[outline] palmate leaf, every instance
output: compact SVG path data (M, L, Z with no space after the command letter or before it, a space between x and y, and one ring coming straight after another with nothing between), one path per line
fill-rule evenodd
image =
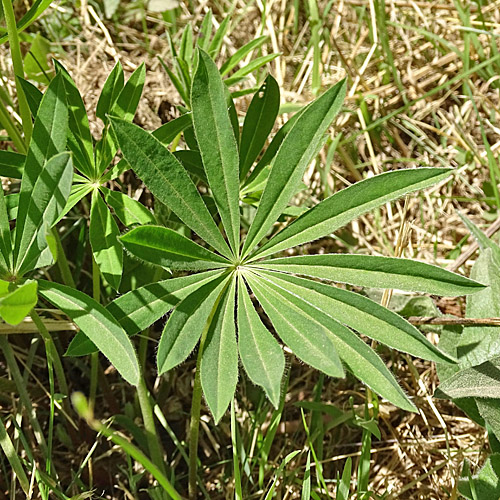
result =
M203 391L207 402L217 423L224 414L230 403L235 391L238 378L238 352L236 340L236 332L234 319L235 299L235 288L236 280L232 279L228 287L223 293L208 329L201 360L200 372Z
M144 261L176 270L200 270L211 269L230 266L232 264L226 259L204 248L173 230L164 227L147 225L135 228L120 237L120 241L127 250L133 255Z
M126 381L133 385L137 385L139 381L140 371L135 351L129 337L110 312L97 302L85 294L69 287L52 282L39 280L39 291L41 296L65 313L111 362Z
M267 256L310 241L329 235L352 220L377 207L389 201L394 200L410 192L426 188L444 179L450 175L452 169L440 168L418 168L387 172L359 182L332 195L309 210L259 248L251 257L250 261Z
M208 181L231 247L235 255L239 248L240 215L239 210L239 167L238 148L229 117L225 90L221 80L219 72L215 64L205 52L199 49L199 60L191 91L191 104L193 116L193 124Z
M138 127L123 120L110 119L124 157L155 197L163 203L177 215L185 224L224 256L231 257L231 252L206 207L196 187L183 167L173 155L152 135Z
M240 274L238 282L238 310L237 314L238 330L238 344L241 361L251 381L263 388L273 405L277 408L279 404L281 381L285 366L285 357L279 344L262 322L252 303L245 284Z
M259 204L257 212L249 230L242 249L242 258L246 257L267 233L286 207L302 178L306 169L324 138L325 133L339 111L345 95L345 81L341 81L309 105L301 114L285 138L273 161L267 184Z
M199 288L220 275L222 271L217 270L194 274L189 276L170 279L146 285L118 297L106 306L106 308L127 333L130 337L144 330L160 319L178 304L182 300ZM80 331L73 339L68 347L66 355L71 356L81 356L91 354L99 349Z
M355 285L367 287L406 290L446 296L455 296L478 292L486 287L482 284L436 266L408 259L364 255L342 254L323 254L321 255L309 255L288 257L261 261L249 267L253 267L286 272Z

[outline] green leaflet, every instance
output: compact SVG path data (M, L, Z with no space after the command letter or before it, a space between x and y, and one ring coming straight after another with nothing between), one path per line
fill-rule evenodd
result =
M106 123L107 119L106 115L110 112L124 86L124 72L121 63L118 61L107 78L101 92L96 109L96 116Z
M0 150L0 176L4 177L8 177L17 179L21 179L24 168L26 157L25 155L13 152L8 151Z
M500 357L496 357L479 365L464 369L458 372L440 384L436 396L440 397L445 396L452 399L459 398L473 397L482 398L491 398L498 399L500 396Z
M470 473L469 462L465 459L462 475L459 481L458 490L464 497L470 500L486 500L500 498L500 454L494 453L489 456L480 471L473 476ZM472 485L474 493L470 490Z
M242 257L246 257L253 248L258 244L278 218L286 206L301 180L306 169L324 138L325 133L340 109L345 93L345 79L331 88L320 97L311 103L301 114L285 138L273 161L268 181L260 202L257 212L249 230L243 246Z
M65 152L56 155L44 163L41 170L32 172L32 169L27 167L22 179L16 226L16 238L14 252L16 273L20 275L34 268L41 253L47 246L47 234L66 204L71 188L73 176L73 168L70 154Z
M391 347L424 359L440 362L456 362L456 360L436 347L412 325L398 315L367 298L353 292L309 280L271 271L258 271L266 278L285 291L298 296L312 305L319 310L357 331Z
M135 351L129 338L121 326L117 323L112 314L97 302L85 294L69 287L51 282L39 280L39 294L66 314L111 362L126 381L133 385L137 385L139 381L140 371Z
M123 265L123 250L118 240L119 229L112 215L97 190L93 191L90 219L89 236L94 258L102 274L109 284L117 291L121 280Z
M110 109L109 114L129 122L131 122L137 109L144 85L145 79L145 67L143 63L135 70L121 90L116 100ZM114 138L108 127L106 127L103 132L103 136L96 146L96 175L100 177L108 167L117 150Z
M120 241L129 252L136 257L147 262L176 270L200 270L224 267L230 265L229 261L204 248L173 230L160 226L140 226L120 237Z
M106 203L111 207L118 218L124 225L128 227L135 224L148 224L156 222L154 215L143 205L137 201L131 198L127 195L119 191L112 191L102 186L100 189L104 196Z
M238 378L238 351L236 341L236 332L234 319L235 297L235 286L236 280L232 279L230 284L224 291L208 329L201 361L200 371L202 388L208 405L214 417L215 423L218 423L228 407L234 395Z
M285 344L293 351L296 356L306 363L332 377L344 377L344 371L330 334L323 324L314 317L309 315L308 311L304 310L300 301L296 301L292 295L279 293L269 285L267 281L252 273L244 273L245 278L267 315L271 320L278 334Z
M208 181L231 247L235 256L239 248L239 232L240 226L239 197L238 150L228 113L227 101L224 87L218 70L215 64L205 52L199 49L199 61L191 89L191 104L193 116L193 124Z
M221 274L221 271L210 271L202 273L194 274L189 276L170 279L146 285L135 290L130 291L118 297L105 307L130 336L134 335L144 330L160 319L186 297L194 291ZM83 334L79 331L70 344L65 355L72 356L81 356L90 354L98 350L93 343Z
M275 121L279 111L280 99L280 93L278 83L270 74L254 96L247 111L244 122L241 136L240 147L240 180L244 179L264 146L269 134L272 130Z
M161 142L161 143L165 145L169 145L174 139L188 127L192 126L192 117L191 113L187 113L177 118L166 123L151 133Z
M277 341L264 325L253 305L244 282L240 275L238 282L238 309L237 313L238 331L238 344L241 361L251 381L263 388L275 408L279 406L281 382L284 373L285 359L282 349Z
M452 169L438 168L418 168L387 172L359 182L338 192L316 205L289 225L256 251L249 260L255 260L304 243L329 235L352 220L377 207L387 202L398 198L410 192L426 188L446 178L451 173Z
M160 340L157 357L158 373L161 375L185 360L194 348L214 311L213 310L228 282L231 277L226 274L213 279L208 283L199 288L181 301L174 310L166 324Z
M73 154L73 160L76 168L86 176L91 177L94 169L94 164L93 139L90 130L89 123L84 103L75 83L67 71L61 64L56 62L56 65L64 77L65 88L69 114L68 119L69 130L68 137L68 147Z
M188 150L178 150L173 153L186 170L190 174L195 176L206 184L208 184L208 182L200 153L198 151Z
M40 104L43 96L42 92L34 85L28 81L18 76L16 78L20 83L27 100L28 105L33 116L36 117L38 110Z
M247 75L264 66L282 54L278 53L276 54L270 54L263 56L257 58L251 61L246 65L238 70L230 77L224 80L225 85L229 87L237 83L243 79Z
M194 184L183 167L167 149L152 135L138 127L123 120L110 119L123 155L154 196L175 213L184 223L224 256L230 257L231 253Z
M36 305L38 299L37 294L37 283L34 281L28 281L20 286L15 286L14 284L0 280L0 317L6 322L12 325L16 325L23 321L24 319Z
M408 259L364 255L332 254L306 255L267 260L256 263L252 267L281 271L355 285L369 287L416 291L445 296L455 296L473 293L484 290L485 286L477 282L433 265Z
M16 224L15 247L19 249L24 232L24 226L28 220L27 215L34 186L41 174L47 161L57 154L64 151L66 144L68 113L65 95L65 88L62 74L58 74L50 83L42 99L34 125L33 132L25 163L25 169L22 180L17 221Z

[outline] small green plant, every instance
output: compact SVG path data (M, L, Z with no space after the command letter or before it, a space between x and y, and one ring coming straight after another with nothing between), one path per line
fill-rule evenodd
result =
M270 158L270 170L256 211L245 238L240 211L241 152L246 150L243 137L263 143L256 120L245 122L240 143L235 136L228 111L227 95L218 69L207 53L200 49L191 91L191 105L194 130L208 185L216 207L215 220L183 165L153 136L139 127L118 118L109 119L123 156L156 198L168 207L197 237L198 243L166 227L148 225L135 228L119 238L126 250L141 260L176 271L198 271L195 275L176 278L144 287L119 298L114 303L137 302L137 324L132 329L137 332L173 308L159 343L157 361L159 374L165 373L184 361L199 343L191 419L191 466L190 491L194 490L198 428L202 391L216 421L220 420L230 403L237 385L239 358L251 380L262 387L273 404L278 405L285 360L280 345L267 327L252 298L253 294L281 340L303 361L332 377L343 377L346 368L381 396L404 409L415 412L414 406L380 358L353 330L396 349L430 360L454 363L454 358L436 347L414 327L399 316L367 298L323 282L327 280L363 286L418 291L435 294L462 295L482 290L484 285L434 266L404 259L349 255L311 255L271 258L288 249L328 235L369 210L409 192L427 187L450 176L450 169L424 168L391 172L360 182L326 199L277 232L274 226L298 188L307 165L322 146L325 134L340 109L345 91L345 82L338 83L302 111ZM266 107L262 107L259 119L266 123Z
M500 495L500 396L498 389L500 378L500 359L499 326L457 326L444 328L440 338L440 346L447 352L458 359L458 364L451 366L438 366L438 373L441 382L435 396L452 399L471 419L488 429L491 454L487 461L477 475L472 476L469 463L465 461L458 489L467 499L496 498ZM500 303L498 299L500 291L500 248L466 217L462 216L463 221L479 244L481 253L473 266L470 276L490 286L477 294L467 297L466 318L500 318Z

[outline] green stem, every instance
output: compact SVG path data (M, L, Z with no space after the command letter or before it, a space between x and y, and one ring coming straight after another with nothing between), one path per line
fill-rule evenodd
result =
M98 379L98 365L99 361L98 352L96 352L91 354L91 367L90 382L89 403L93 411L95 407L95 403L97 391ZM93 297L97 302L100 302L100 271L94 257L92 255L92 275Z
M8 335L0 335L0 348L4 354L6 363L14 380L21 401L27 412L30 423L43 456L46 456L47 447L42 430L35 413L21 373L18 366L13 350L8 341Z
M144 375L141 375L137 388L137 392L139 403L141 410L148 443L149 452L153 462L160 470L162 474L166 474L164 462L164 457L159 437L156 430L150 396L145 382Z
M24 78L24 69L17 28L12 2L9 0L2 0L3 7L8 33L11 54L15 76ZM30 142L33 126L31 118L31 113L23 90L17 78L15 78L19 109L25 136L25 145Z
M240 469L239 458L239 451L237 435L237 426L235 412L235 401L233 397L231 404L231 436L233 452L233 461L234 481L235 485L234 500L243 500Z
M64 368L54 342L48 330L37 312L33 309L30 314L33 321L41 335L46 345L48 358L53 365L56 376L61 393L69 396L69 391Z
M201 362L204 344L208 327L206 327L201 339L197 358L192 400L189 439L189 499L194 500L197 495L197 464L198 458L197 454L199 437L200 415L201 409L202 391L200 371Z
M66 255L59 234L54 227L51 232L55 240L57 248L57 262L64 284L73 288L76 288L76 285L72 275Z
M26 146L22 137L19 131L15 125L14 126L13 120L3 102L0 99L0 124L6 131L13 142L15 146L19 153L25 154L27 150Z

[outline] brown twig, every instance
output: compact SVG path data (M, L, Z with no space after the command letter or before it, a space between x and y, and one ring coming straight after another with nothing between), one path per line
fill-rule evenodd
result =
M414 317L416 316L407 318L409 322L414 325L442 325L446 326L449 325L472 326L500 326L500 317L488 318L460 318L438 317Z

